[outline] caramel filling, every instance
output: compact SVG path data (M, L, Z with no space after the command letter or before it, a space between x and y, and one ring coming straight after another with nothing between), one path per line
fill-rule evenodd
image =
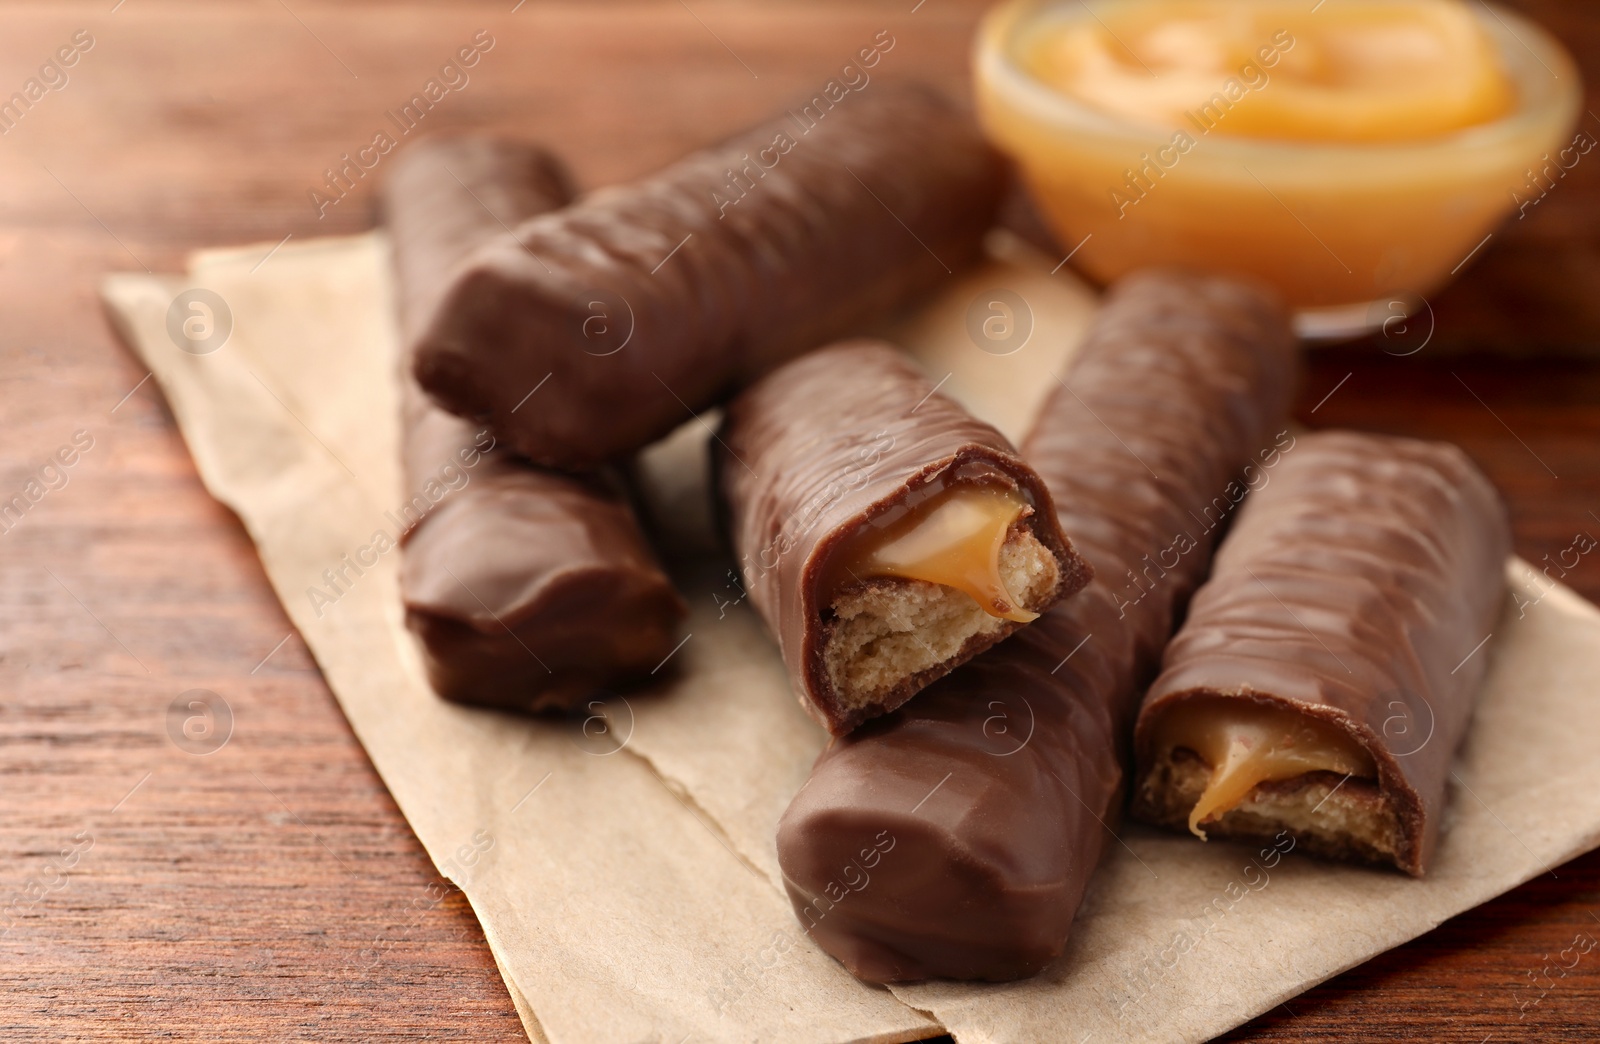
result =
M891 577L922 580L966 593L990 616L1017 622L1031 622L1039 615L1021 607L1000 578L999 557L1012 525L1030 509L1016 492L969 486L949 489L921 503L891 525L869 533L845 555L842 569L855 578Z
M1243 802L1257 784L1291 779L1318 770L1371 779L1377 775L1371 755L1350 737L1330 726L1285 709L1235 700L1190 699L1166 712L1157 739L1159 750L1190 749L1207 763L1211 774L1204 791L1189 816L1189 828L1197 837L1207 838L1201 824L1214 821Z

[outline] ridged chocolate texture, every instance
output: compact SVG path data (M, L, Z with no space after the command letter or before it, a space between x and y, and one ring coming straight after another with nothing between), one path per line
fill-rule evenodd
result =
M1159 819L1148 786L1152 735L1163 713L1194 696L1221 697L1288 708L1350 736L1371 754L1377 767L1376 796L1395 811L1402 843L1389 861L1413 875L1424 872L1437 840L1451 761L1469 722L1473 698L1491 657L1483 647L1503 606L1510 533L1505 508L1493 487L1461 451L1452 445L1366 434L1329 432L1302 436L1265 487L1250 497L1217 556L1212 577L1195 597L1188 619L1165 653L1163 672L1150 690L1137 722L1140 777L1134 814ZM1324 840L1313 848L1332 856L1361 857ZM1343 789L1364 791L1369 785L1351 778Z
M923 687L1024 625L1008 622L991 632L972 635L956 654L908 678L868 706L851 707L836 688L823 660L841 559L853 539L897 520L921 500L960 485L1017 493L1033 510L1020 522L1055 560L1058 579L1036 608L1040 611L1088 583L1089 570L1063 535L1046 485L1003 436L949 399L899 350L881 341L859 340L840 343L795 360L753 385L730 403L713 452L717 481L728 515L728 528L747 593L777 639L796 693L807 712L834 734L845 733L865 719L894 709Z
M542 464L576 469L619 457L658 438L790 357L857 330L976 257L1004 187L1003 165L968 117L929 90L883 86L846 98L818 120L786 115L688 157L641 181L595 192L570 208L516 226L517 241L500 237L475 253L420 341L416 365L418 380L441 405L463 416L486 418L515 450Z
M453 701L528 711L574 706L602 686L644 675L670 652L685 608L652 553L627 500L609 476L577 477L533 467L497 445L488 431L432 406L402 366L402 437L408 505L401 514L414 524L404 537L401 585L408 625L419 641L431 682L438 694ZM385 204L398 272L403 330L411 336L458 274L461 260L488 238L509 235L502 226L562 205L570 196L565 170L553 156L535 146L483 137L428 139L402 153L385 188Z
M1133 713L1181 608L1202 578L1246 466L1264 458L1285 426L1296 374L1296 348L1283 307L1261 289L1222 279L1161 270L1128 277L1112 289L1063 385L1053 392L1023 450L1054 496L1063 527L1096 571L1088 588L922 693L897 711L830 745L780 822L777 847L791 901L810 935L861 979L889 982L936 977L1002 980L1032 975L1061 951L1123 793ZM894 846L862 870L879 835Z

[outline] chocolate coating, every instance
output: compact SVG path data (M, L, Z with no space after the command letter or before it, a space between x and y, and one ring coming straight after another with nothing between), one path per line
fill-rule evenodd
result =
M1198 695L1283 706L1345 733L1370 752L1376 764L1378 795L1396 810L1403 842L1392 862L1409 873L1421 875L1436 844L1451 761L1470 720L1472 701L1490 659L1480 647L1502 610L1510 532L1505 508L1490 483L1456 446L1368 434L1327 432L1303 436L1277 469L1270 484L1250 496L1217 556L1212 577L1195 597L1187 622L1166 650L1163 671L1150 690L1138 720L1136 739L1140 765L1134 813L1160 821L1151 787L1152 737L1162 714ZM1323 842L1312 847L1334 857L1361 855Z
M400 292L401 324L406 336L408 357L414 350L414 342L432 323L439 308L463 274L457 270L467 258L491 239L511 237L511 229L530 217L565 207L576 195L569 172L556 156L539 145L483 134L426 137L398 153L383 183L383 207L393 242Z
M1203 577L1222 520L1211 519L1211 508L1284 427L1296 373L1296 349L1284 307L1261 289L1223 279L1163 271L1130 276L1112 289L1063 385L1052 394L1023 450L1053 494L1063 526L1096 571L1087 588L901 707L829 746L780 822L777 847L791 901L811 936L859 978L883 982L938 977L1002 980L1034 974L1061 951L1123 791L1127 741L1142 686L1153 674L1178 612ZM860 850L881 833L894 840L859 889L837 885L844 877L859 878Z
M473 255L419 341L415 373L438 403L463 416L482 417L518 452L542 464L576 469L618 457L654 440L788 358L847 334L927 289L977 255L1004 186L1003 165L968 118L929 90L883 86L847 97L815 123L788 114L688 157L641 181L595 192L569 209L519 224L515 238L495 238ZM537 400L518 408L536 386Z
M438 694L451 700L523 711L574 706L600 687L648 673L670 652L685 608L657 563L626 498L610 476L572 476L533 467L497 445L487 431L432 406L402 367L402 426L404 471L411 502L401 513L413 524L404 537L401 585L408 625L419 641L430 680ZM403 329L411 338L457 279L462 259L489 238L510 236L503 226L562 205L570 195L565 170L552 155L534 146L483 137L426 139L401 154L385 188L385 203L398 271Z
M728 511L728 527L747 593L777 638L797 696L810 715L836 735L847 732L864 720L894 709L932 681L1024 626L1010 621L992 632L974 634L954 656L906 678L870 706L851 707L840 695L823 662L824 644L832 626L832 596L844 586L893 585L900 581L841 579L839 561L853 538L895 522L920 502L956 485L982 487L1018 494L1032 511L1020 522L1056 560L1057 583L1036 608L1038 612L1086 585L1091 572L1063 534L1046 485L1003 435L942 395L905 354L883 341L860 340L840 343L797 359L768 375L729 403L713 452L718 486Z
M401 581L408 626L419 639L434 690L453 701L528 711L568 708L580 704L598 688L643 678L666 658L677 641L677 629L686 609L648 547L626 497L600 477L576 477L529 467L496 449L471 470L470 484L449 496L407 536Z

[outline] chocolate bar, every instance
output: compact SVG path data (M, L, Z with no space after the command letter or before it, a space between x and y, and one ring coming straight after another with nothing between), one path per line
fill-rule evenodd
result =
M1139 766L1133 811L1141 819L1222 838L1272 838L1285 831L1312 854L1395 866L1413 875L1423 875L1437 842L1450 766L1491 655L1485 645L1502 609L1510 534L1506 511L1493 487L1460 450L1451 445L1356 433L1302 435L1267 485L1251 496L1217 556L1213 575L1195 597L1188 620L1166 651L1163 671L1148 694L1135 730Z
M641 181L596 192L563 211L528 220L471 255L417 345L416 377L437 402L458 415L485 419L516 451L541 464L576 469L617 458L658 438L787 359L873 322L976 257L1005 185L1003 165L968 117L929 90L883 86L846 98L816 119L789 114L696 153Z
M1204 577L1213 545L1246 488L1277 461L1296 374L1296 348L1286 312L1273 296L1253 285L1177 272L1150 272L1128 277L1111 290L1062 386L1052 392L1023 452L1043 477L1074 545L1095 568L1093 582L1006 641L933 685L895 712L831 743L779 823L777 852L793 907L808 935L861 979L884 982L938 977L1003 980L1034 974L1060 952L1124 793L1128 738L1139 699L1186 599Z
M535 144L482 134L427 137L400 152L382 187L401 293L399 302L402 329L406 332L408 357L415 354L415 340L432 325L439 309L464 274L457 270L464 261L487 241L503 237L515 242L512 228L528 218L566 206L576 195L567 167L549 151Z
M900 705L925 686L1003 638L1088 582L1090 571L1062 533L1046 486L1003 436L944 396L902 352L884 342L863 340L839 343L786 364L730 402L713 452L717 478L746 592L776 637L796 692L808 713L836 735Z
M407 491L401 584L408 626L418 639L430 680L438 694L453 701L529 711L570 707L591 696L596 688L647 675L670 653L685 609L647 543L627 498L611 475L573 476L530 466L496 443L490 432L432 406L411 379L402 366L402 436ZM457 278L461 261L486 239L512 236L506 228L533 214L562 205L571 195L565 170L553 156L534 146L483 137L427 139L402 153L386 186L385 202L399 280L403 327L409 342Z

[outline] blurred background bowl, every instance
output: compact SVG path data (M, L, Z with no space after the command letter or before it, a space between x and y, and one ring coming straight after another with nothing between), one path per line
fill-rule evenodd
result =
M1193 145L1180 155L1172 147L1175 129L1158 123L1137 123L1091 107L1035 79L1020 60L1022 48L1044 27L1098 17L1079 0L1013 0L993 10L981 25L975 53L975 90L981 119L994 142L1015 159L1043 216L1080 271L1103 284L1141 266L1164 263L1246 272L1274 284L1301 313L1302 330L1353 333L1394 317L1393 300L1419 301L1449 281L1483 239L1541 183L1532 177L1570 143L1582 102L1582 82L1570 55L1549 33L1514 13L1480 3L1470 8L1497 49L1518 97L1511 111L1490 122L1426 139L1371 143L1324 142L1235 136L1189 129ZM1112 190L1127 194L1128 173L1159 157L1162 171L1134 205L1117 205Z

